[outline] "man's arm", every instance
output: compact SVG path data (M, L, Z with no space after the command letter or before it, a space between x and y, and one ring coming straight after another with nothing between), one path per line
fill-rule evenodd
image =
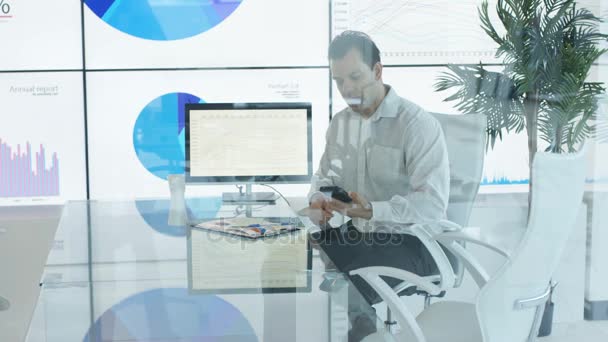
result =
M335 165L333 167L330 159L332 154L330 149L334 148L330 138L331 132L331 125L326 134L326 146L320 161L319 167L311 179L311 187L308 194L309 203L320 196L325 196L318 190L323 186L339 185L341 177L340 172L342 170L336 170Z
M336 183L341 181L340 170L336 170L332 165L331 156L335 154L330 152L334 145L331 142L331 125L326 134L326 146L320 162L318 170L316 171L311 180L311 187L308 194L309 206L308 215L311 221L319 226L323 226L334 216L328 205L330 201L318 190L323 186L327 186L336 185Z
M449 194L449 166L447 149L441 126L433 117L419 120L409 132L414 132L415 136L408 137L404 148L406 159L406 171L413 191L404 196L395 195L388 201L371 202L372 212L371 221L405 223L421 223L445 218Z

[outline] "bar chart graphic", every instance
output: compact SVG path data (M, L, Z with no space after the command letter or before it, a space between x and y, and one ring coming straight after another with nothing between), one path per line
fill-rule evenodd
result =
M59 181L59 161L56 153L52 154L50 165L47 168L46 152L44 146L41 144L38 151L33 156L31 144L27 142L24 151L19 144L15 149L1 139L0 140L0 197L24 197L47 196L59 196L60 192Z

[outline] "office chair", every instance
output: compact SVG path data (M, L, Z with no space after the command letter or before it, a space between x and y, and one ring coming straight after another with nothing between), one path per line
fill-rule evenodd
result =
M482 114L451 115L432 113L441 125L447 146L450 169L450 191L447 212L447 220L420 225L413 226L410 233L418 237L429 251L437 265L440 274L417 279L424 280L426 287L422 288L405 281L393 288L396 293L417 293L425 296L425 307L429 306L432 297L443 295L447 289L460 286L464 275L464 268L462 262L432 238L433 234L438 232L459 230L466 226L481 182L486 142L486 116ZM390 308L389 307L385 323L388 327L397 323L392 320ZM398 280L402 278L398 276L403 270L390 270ZM365 272L365 269L361 269L356 272ZM414 276L410 272L407 276ZM379 274L389 276L389 274Z
M550 293L550 280L557 266L567 240L574 226L583 196L585 175L585 164L584 153L568 154L555 154L540 152L535 157L532 168L533 178L532 190L533 194L528 225L521 241L511 254L460 232L449 232L438 234L433 237L461 260L480 288L474 303L443 301L432 304L415 319L398 296L379 276L383 272L358 272L376 290L395 314L404 329L395 336L385 331L368 336L367 341L466 342L531 342L536 340L545 305ZM465 241L485 247L503 256L507 261L491 278L480 264L458 241ZM407 281L424 289L428 285L411 276Z
M447 220L434 223L432 229L435 232L447 230L459 230L467 226L475 199L478 192L482 176L486 142L486 116L482 114L454 115L431 113L441 124L447 146L450 170L450 189L447 212ZM437 250L434 256L442 252L447 255L435 258L436 262L445 264L446 257L454 273L454 278L449 274L450 270L439 268L440 274L426 279L436 283L443 279L442 290L461 286L464 274L464 268L461 262L451 253L442 248L428 239L431 235L429 231L422 227L415 227L417 237L426 237L423 242L431 250ZM425 296L425 306L429 307L431 295L422 290L417 292ZM408 283L403 283L394 289L400 291L408 287Z

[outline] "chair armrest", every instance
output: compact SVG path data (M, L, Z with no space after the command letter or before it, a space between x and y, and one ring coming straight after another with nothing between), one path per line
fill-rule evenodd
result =
M423 225L416 224L410 227L410 231L417 237L426 248L431 255L436 264L441 278L440 283L440 287L443 291L453 287L456 282L456 276L449 259L440 245L438 241L436 241L433 234Z
M378 266L373 266L371 267L366 267L350 271L349 275L358 275L364 278L378 276L386 276L402 280L409 284L411 286L416 286L432 295L437 295L441 293L442 289L424 277L421 277L411 272L392 267ZM393 289L389 287L392 293L396 293Z
M551 291L551 287L548 287L545 292L535 297L523 299L520 299L515 302L514 306L516 310L520 310L537 307L546 303L549 298Z
M545 292L535 297L516 300L513 307L517 310L522 310L535 308L535 312L533 321L531 329L529 333L527 341L536 341L541 323L545 307L544 303L545 304L550 297L553 285L550 284L545 291Z
M437 241L459 258L463 263L465 267L469 272L480 289L486 284L489 279L488 273L475 257L462 246L459 242L467 242L485 247L509 259L509 254L501 249L462 232L447 232L435 235L433 240Z
M464 228L460 225L454 222L447 220L438 220L436 224L441 227L444 231L459 231L463 229Z
M410 287L416 286L416 285L408 283L407 281L404 281L400 283L393 287L393 290L397 293L399 293L404 290ZM430 276L426 276L422 278L432 283L440 282L441 280L441 276L437 275L434 275Z
M444 219L439 220L432 220L422 221L409 227L421 226L425 227L425 229L433 234L439 234L443 232L447 232L458 231L462 230L464 227L452 221Z
M475 238L465 233L461 232L446 232L434 236L435 240L445 245L455 241L460 242L466 242L482 246L491 250L507 258L511 258L510 257L509 253L496 246L492 245L488 243Z
M407 230L399 233L404 234L408 234L417 237L431 255L437 267L439 274L439 279L435 279L434 281L439 280L439 286L441 290L446 290L453 287L456 283L456 277L451 263L438 241L435 240L432 230L442 224L442 222L451 222L446 220L441 221L435 221L422 224L415 224L408 227ZM454 226L461 227L454 223L453 223ZM416 284L412 284L408 286L415 285ZM428 293L434 295L434 293Z

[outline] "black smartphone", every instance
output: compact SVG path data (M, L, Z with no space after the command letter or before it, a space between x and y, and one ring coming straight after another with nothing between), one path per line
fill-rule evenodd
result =
M328 194L333 198L341 201L345 203L351 203L352 199L345 190L338 186L322 186L320 189L321 192Z

